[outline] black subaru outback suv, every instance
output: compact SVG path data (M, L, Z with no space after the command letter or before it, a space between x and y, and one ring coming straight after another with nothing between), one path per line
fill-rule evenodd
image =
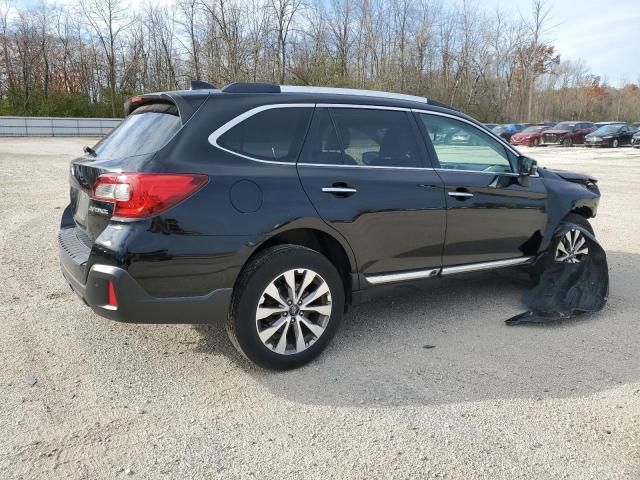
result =
M590 228L586 219L595 216L600 195L594 179L586 175L541 169L477 121L442 104L420 97L359 90L276 86L267 84L232 84L220 89L198 83L192 90L140 95L127 102L128 115L121 125L70 165L70 203L63 213L59 238L62 273L73 289L97 314L119 321L147 323L202 323L224 318L232 343L252 361L267 368L290 368L304 364L319 354L332 338L347 307L399 286L425 286L425 279L467 272L530 264L542 252L551 251L556 261L579 262L589 254L579 229L555 242L553 234L560 222L567 221ZM450 140L459 131L473 140L463 144Z

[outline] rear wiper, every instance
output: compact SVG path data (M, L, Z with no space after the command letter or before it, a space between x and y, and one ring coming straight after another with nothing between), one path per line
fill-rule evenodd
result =
M93 157L96 157L97 155L96 151L92 148L88 146L84 146L83 151Z

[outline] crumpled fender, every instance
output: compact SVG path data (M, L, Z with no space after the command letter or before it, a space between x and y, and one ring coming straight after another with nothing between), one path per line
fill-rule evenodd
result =
M586 216L596 217L600 196L600 192L593 178L587 175L570 172L557 172L546 168L540 170L539 174L545 179L545 185L548 195L547 207L548 221L545 229L540 247L540 251L546 250L564 218L570 213L575 211L582 212L588 212ZM593 180L593 184L588 188L582 181Z
M539 275L538 283L523 294L523 303L529 310L505 321L509 326L527 323L542 323L570 318L582 314L600 311L607 303L609 292L608 266L605 252L592 234L579 225L562 222L554 234L552 245L571 229L578 229L588 241L589 255L579 263L557 263L554 258L555 252L549 251L540 256L533 267Z

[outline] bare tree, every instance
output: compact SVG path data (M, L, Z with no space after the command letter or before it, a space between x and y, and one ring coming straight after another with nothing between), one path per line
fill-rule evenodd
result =
M275 29L277 40L277 50L279 53L279 82L284 84L286 75L287 43L294 17L302 5L302 0L271 0L271 7L275 16Z
M108 79L110 92L112 115L116 117L116 105L117 63L116 58L117 54L116 50L118 41L121 34L130 26L131 21L126 18L127 10L123 0L79 0L79 4L83 14L83 17L95 35L103 49L108 63Z
M551 11L542 0L533 0L531 14L511 16L499 10L490 15L475 4L465 0L453 7L441 0L183 0L161 6L149 0L133 10L128 0L70 0L78 2L76 10L42 0L34 5L17 4L14 8L5 0L0 0L0 110L16 114L119 115L121 99L139 92L186 87L188 78L200 78L218 84L243 80L369 88L403 91L443 100L485 121L539 121L545 119L608 117L637 121L640 108L640 87L632 83L615 89L604 79L592 74L582 61L562 60L550 40L553 29Z

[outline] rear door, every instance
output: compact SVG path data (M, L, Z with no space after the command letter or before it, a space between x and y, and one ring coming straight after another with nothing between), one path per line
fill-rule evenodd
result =
M379 107L366 108L357 106L335 105L330 107L318 105L298 165L298 171L304 189L321 217L347 239L356 254L359 270L369 277L384 273L436 269L441 266L441 255L445 232L446 206L442 182L429 163L424 143L420 141L418 128L408 110Z
M633 136L634 132L633 128L629 126L624 126L621 128L620 137L620 144L623 145L627 145L631 143L631 140Z
M511 158L503 144L473 124L445 115L425 112L416 114L434 156L438 160L437 170L445 185L447 208L447 230L443 258L443 266L448 266L501 260L533 255L537 252L547 220L547 192L541 178L536 176L528 177L526 183L521 183L515 173ZM452 144L442 132L454 126L468 133L472 140L468 145Z

